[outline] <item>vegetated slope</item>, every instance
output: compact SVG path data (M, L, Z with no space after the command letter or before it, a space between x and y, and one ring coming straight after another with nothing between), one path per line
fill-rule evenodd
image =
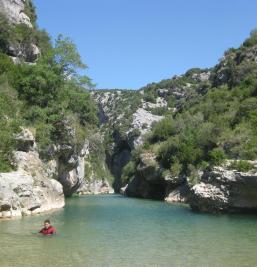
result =
M21 131L21 127L31 129L35 134L37 146L41 159L45 161L57 160L56 178L63 182L67 194L73 193L80 183L74 177L70 177L71 171L77 168L79 155L85 143L85 138L98 130L97 107L88 90L92 85L89 77L78 75L78 70L87 68L81 59L75 46L71 40L60 35L52 44L51 40L46 31L39 30L36 24L36 18L35 9L31 1L19 2L1 1L0 24L0 121L1 128L0 161L0 171L10 171L14 169L13 152L19 148L14 135ZM75 187L71 190L72 184L70 178L74 179Z
M177 76L172 79L148 85L144 88L144 95L153 103L158 95L162 97L168 102L168 106L173 108L173 112L162 111L166 118L155 124L150 134L146 136L143 145L134 152L134 158L123 168L123 184L129 183L126 193L133 196L164 198L167 194L167 180L175 182L172 187L186 183L190 187L199 182L200 178L199 172L221 164L227 159L253 160L257 159L257 38L257 34L254 30L248 39L237 49L230 49L225 52L224 56L214 68L209 70L191 69L185 75ZM149 178L149 169L153 176L155 177Z

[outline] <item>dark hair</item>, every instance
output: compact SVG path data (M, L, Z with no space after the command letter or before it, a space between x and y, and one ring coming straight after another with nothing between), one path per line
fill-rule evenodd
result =
M51 220L47 219L43 222L45 223L49 223L50 225L50 221Z

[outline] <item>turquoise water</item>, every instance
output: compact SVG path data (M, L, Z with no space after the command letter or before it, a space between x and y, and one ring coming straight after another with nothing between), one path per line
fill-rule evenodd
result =
M53 213L28 217L18 220L0 221L0 267L14 267L18 266L35 267L82 267L151 266L191 266L257 266L257 216L251 215L212 215L193 213L187 206L167 204L163 202L125 198L118 195L111 196L95 196L75 197L67 200L66 208ZM46 218L50 218L58 231L58 235L51 237L45 237L33 233L40 229L42 222Z

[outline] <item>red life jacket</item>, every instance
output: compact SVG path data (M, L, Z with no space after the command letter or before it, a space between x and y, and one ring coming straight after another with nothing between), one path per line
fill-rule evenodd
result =
M52 226L50 226L47 230L46 228L40 229L42 230L38 233L42 233L44 235L51 235L56 233L56 229Z

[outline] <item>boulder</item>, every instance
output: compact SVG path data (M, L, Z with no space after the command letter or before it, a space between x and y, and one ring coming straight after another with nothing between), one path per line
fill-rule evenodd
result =
M175 188L169 189L167 190L167 194L165 198L165 201L169 203L187 203L187 199L189 194L189 187L186 183Z
M20 151L29 152L27 151L34 150L36 147L35 142L35 138L33 134L29 129L23 128L22 127L22 131L14 137L17 143L17 150Z
M211 171L205 172L202 177L201 182L192 187L191 192L189 199L189 203L192 209L200 211L215 212L232 212L257 211L257 173L253 171L254 172L240 172L236 170L231 170L225 166L220 167L216 167Z

